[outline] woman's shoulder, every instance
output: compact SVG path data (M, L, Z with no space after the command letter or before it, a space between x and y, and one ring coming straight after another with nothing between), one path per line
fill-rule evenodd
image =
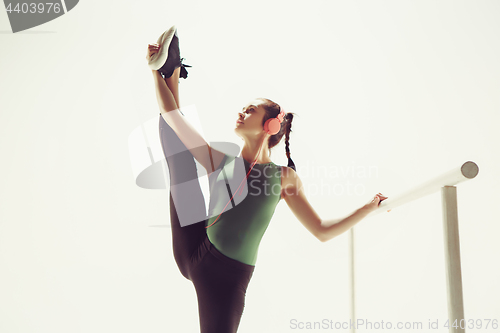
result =
M297 175L296 171L292 168L287 166L282 165L278 165L278 167L281 167L282 173L287 176L295 176Z
M294 169L287 166L281 165L279 165L277 166L281 168L281 173L282 185L283 187L293 182L294 178L296 180L298 177L298 175Z

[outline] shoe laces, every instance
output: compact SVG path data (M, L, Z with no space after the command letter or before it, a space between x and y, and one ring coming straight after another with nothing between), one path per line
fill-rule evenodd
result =
M185 58L181 58L181 62L180 67L181 67L180 73L180 77L186 79L188 75L188 73L186 69L186 67L192 67L192 66L185 64L182 63L182 62L184 59Z

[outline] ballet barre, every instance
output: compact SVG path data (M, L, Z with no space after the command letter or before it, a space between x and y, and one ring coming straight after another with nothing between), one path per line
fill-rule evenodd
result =
M462 182L473 178L477 176L479 170L477 164L471 161L467 161L459 167L455 168L400 194L396 195L392 198L382 201L377 209L368 215L368 217L373 216L379 213L395 208L441 190L442 211L444 234L444 245L448 303L449 333L465 332L465 328L461 328L460 321L464 321L463 299L460 256L456 185ZM349 230L349 264L350 296L351 300L350 309L351 322L356 323L355 300L355 229L354 227ZM351 333L357 332L355 326L352 326ZM453 327L454 322L458 324Z

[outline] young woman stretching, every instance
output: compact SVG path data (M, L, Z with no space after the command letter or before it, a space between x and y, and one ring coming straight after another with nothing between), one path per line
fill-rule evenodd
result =
M211 147L186 119L180 110L178 83L180 77L187 78L187 71L180 57L179 43L176 29L174 25L162 35L156 44L149 44L146 58L152 71L160 111L159 128L162 147L170 171L170 213L174 256L181 274L193 283L197 294L201 333L236 333L244 309L246 290L254 270L259 244L279 201L283 198L297 219L316 237L323 243L348 230L378 207L379 203L388 198L379 193L371 201L343 219L327 221L320 218L306 198L301 180L290 157L289 138L293 114L284 112L279 105L268 99L258 98L245 106L236 118L235 133L245 141L240 156L234 157ZM208 216L199 183L187 182L198 177L195 159L206 169L209 179L211 197ZM270 160L270 149L279 143L285 135L285 148L289 166L278 166ZM189 210L196 222L182 223L174 203L189 203ZM233 193L226 183L237 178L237 173L231 172L238 161L244 166L246 176L235 180L241 186ZM177 190L174 185L191 183L188 190ZM248 183L246 196L236 204L242 190ZM201 215L204 219L195 219Z

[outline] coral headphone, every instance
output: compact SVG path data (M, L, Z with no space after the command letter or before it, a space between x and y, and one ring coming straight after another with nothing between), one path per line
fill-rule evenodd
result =
M282 121L283 121L285 114L285 113L280 107L280 113L275 118L271 118L266 121L264 125L264 131L271 135L273 135L277 134L280 130Z
M271 135L275 135L280 131L281 125L283 121L285 116L285 112L280 107L280 112L275 118L271 118L267 120L264 124L264 130L267 134ZM247 178L256 162L259 155L266 136L264 136L261 144L259 148L259 151L256 158L252 164L251 163L250 169L236 190L235 195L238 191L240 188L238 195L242 195L243 187L240 187ZM233 199L234 195L231 198L222 210L222 211L214 222L211 225L204 227L207 228L215 224L218 219L229 203Z

